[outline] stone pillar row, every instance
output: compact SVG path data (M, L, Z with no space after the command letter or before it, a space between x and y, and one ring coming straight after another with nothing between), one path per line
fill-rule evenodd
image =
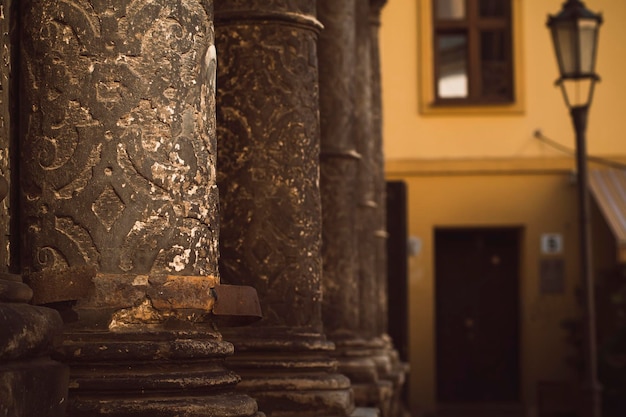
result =
M16 149L14 173L0 157L1 172L19 181L12 185L20 208L0 217L0 227L6 232L12 224L11 252L1 245L0 259L20 274L13 276L0 267L0 326L0 371L0 399L16 398L15 389L26 388L19 404L3 415L43 415L77 417L113 415L117 417L236 417L269 416L392 416L403 375L386 334L384 193L377 30L381 3L368 0L235 0L213 4L210 0L24 0L17 4L4 0L2 6L19 14L19 108L12 112L3 87L2 118L19 113L19 131L6 128L0 145ZM28 408L29 395L39 390L48 414ZM229 327L256 319L258 304L251 287L258 291L264 319L248 327ZM27 339L15 336L27 328Z
M389 368L385 368L384 378L392 384L392 394L389 402L388 415L393 416L402 416L406 409L406 405L402 401L402 393L409 369L408 364L400 361L398 351L394 348L392 340L387 333L388 329L388 292L387 283L389 278L387 272L387 241L388 237L386 221L386 182L384 170L382 100L381 70L379 40L379 32L381 21L381 12L387 0L370 0L369 17L371 48L370 55L371 59L372 111L372 136L375 158L374 157L375 173L374 186L377 209L374 234L376 243L376 268L378 279L378 329L377 333L383 345L383 353L388 359Z
M380 13L385 1L354 0L339 2L319 1L319 16L325 28L320 37L321 145L321 177L323 212L324 320L329 336L337 344L335 355L339 361L339 369L351 379L356 404L364 412L374 410L384 416L396 416L401 412L399 400L407 366L400 364L387 333L386 266L385 183L383 164L381 97L378 33Z

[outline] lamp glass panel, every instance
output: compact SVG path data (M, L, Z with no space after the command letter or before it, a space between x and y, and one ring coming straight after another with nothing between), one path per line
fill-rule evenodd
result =
M460 20L465 19L466 15L465 0L435 0L436 18L439 20Z
M561 76L570 76L576 73L578 68L577 61L577 40L576 27L568 23L558 23L553 25L553 39L561 74Z
M592 74L594 71L594 61L595 53L598 22L593 19L582 19L578 21L579 40L580 60L580 72L584 74Z
M562 87L566 96L568 107L582 107L590 104L595 80L591 78L583 78L579 79L570 79L562 81Z
M467 34L440 34L437 38L438 70L437 77L437 93L439 98L467 98L469 93L468 86L467 51Z

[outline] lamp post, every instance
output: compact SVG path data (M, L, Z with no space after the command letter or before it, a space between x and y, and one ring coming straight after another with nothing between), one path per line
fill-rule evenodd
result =
M602 16L589 11L580 0L567 0L558 14L549 16L547 25L550 29L559 67L560 77L556 82L561 88L566 104L570 111L576 135L576 154L578 197L580 240L580 264L584 295L584 350L585 376L584 417L601 417L601 389L597 375L597 354L595 320L595 302L594 281L592 268L590 232L590 209L587 168L586 141L585 136L588 112L592 98L595 84L600 79L595 73L595 67L598 33L602 20Z

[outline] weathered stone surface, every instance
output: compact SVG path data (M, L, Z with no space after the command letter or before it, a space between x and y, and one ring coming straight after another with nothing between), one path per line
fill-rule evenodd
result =
M232 392L240 378L222 365L234 349L215 329L209 315L214 305L217 284L218 202L215 168L216 145L215 100L216 55L211 0L125 0L121 1L29 0L23 1L21 107L24 128L21 134L23 269L34 289L36 302L53 304L67 319L62 343L54 357L70 365L68 416L187 416L257 416L257 404L252 398Z
M241 389L250 393L269 416L345 416L352 411L353 403L349 379L336 373L336 362L328 357L334 347L321 332L321 208L319 184L319 128L318 109L317 34L321 26L315 18L315 0L269 1L248 0L216 3L216 42L221 55L218 79L218 141L220 152L218 180L221 190L221 250L220 270L225 283L253 285L259 293L264 319L252 328L241 331L225 329L223 334L236 345L236 354L226 362L242 376Z
M33 296L32 290L22 282L21 276L9 273L16 269L14 239L19 235L12 230L17 216L13 198L16 193L8 191L14 187L12 176L16 174L13 146L16 142L16 123L14 116L16 108L15 74L15 42L17 38L17 11L19 2L4 0L0 2L0 210L0 235L4 237L0 242L0 415L4 417L63 417L67 401L67 387L68 371L67 367L46 357L63 327L58 313L50 309L26 304Z
M221 243L220 272L225 283L252 285L258 290L264 317L263 325L321 328L320 254L321 219L319 193L319 136L316 49L317 25L302 23L315 21L309 14L300 15L298 11L314 9L314 1L250 1L216 3L216 40L221 58L218 77L218 136L220 151L218 182L220 187ZM266 20L248 20L249 14L264 14ZM284 9L294 13L285 14Z
M43 358L26 361L15 361L7 363L0 363L0 415L4 417L64 417L67 403L68 368L60 363Z
M398 353L394 348L391 338L387 335L388 327L387 319L388 315L387 294L387 240L388 236L386 222L386 183L384 171L382 120L381 76L379 42L380 14L387 0L370 0L370 11L369 16L371 49L370 53L371 69L372 101L372 132L374 151L374 186L377 206L375 218L376 230L374 230L377 285L377 329L378 337L382 342L383 346L378 350L380 377L391 385L391 396L384 401L386 409L382 411L384 416L400 416L404 408L402 403L401 394L408 370L408 365L400 362Z
M257 405L250 397L229 392L240 379L237 375L223 368L223 359L234 351L232 344L223 341L220 335L207 325L194 325L186 329L153 331L146 329L143 333L77 332L68 332L62 345L58 350L55 357L71 365L70 386L73 394L68 411L69 416L113 415L118 416L170 416L178 414L188 416L251 416L257 414Z
M20 275L8 274L4 274L0 273L0 302L27 302L31 300L33 295L32 289L22 282Z
M2 47L0 51L0 175L3 179L3 185L7 185L7 192L12 186L12 166L14 162L15 152L10 151L13 149L12 143L17 124L11 119L15 109L15 103L13 99L15 92L13 87L15 74L14 67L14 57L16 49L14 45L16 36L16 14L19 3L14 0L1 0L2 11L0 15L0 39ZM13 244L7 237L12 235L11 221L16 218L11 216L11 209L15 193L4 199L5 193L1 193L3 198L0 202L0 236L5 237L0 244L0 272L10 272L11 256L15 255Z
M321 141L320 169L321 177L320 183L323 219L322 248L323 270L323 319L326 332L333 340L335 333L352 333L359 329L359 297L356 226L355 222L357 170L360 156L356 151L356 141L353 133L355 88L354 75L356 70L355 37L355 2L351 0L341 2L326 0L318 2L318 15L324 27L319 40L320 113Z
M326 29L320 36L320 106L322 139L321 182L323 210L323 229L324 293L323 318L330 337L337 346L334 356L338 361L340 371L351 379L357 406L363 407L358 412L388 416L395 415L394 400L399 395L404 375L392 358L395 350L386 342L386 249L384 176L382 146L382 122L378 33L382 0L358 0L337 2L323 0L318 3L319 17ZM348 155L361 157L349 160Z
M214 79L215 57L210 9L200 1L158 1L80 2L31 0L23 2L22 66L24 75L22 84L24 132L21 152L24 223L24 263L29 273L61 270L76 266L91 265L104 273L194 275L217 275L217 192L214 169L215 163Z
M31 358L48 354L54 341L62 331L62 322L57 312L50 309L18 303L0 303L0 361L16 359Z

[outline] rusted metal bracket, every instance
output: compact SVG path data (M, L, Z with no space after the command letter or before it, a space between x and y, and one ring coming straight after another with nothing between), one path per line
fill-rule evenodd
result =
M218 324L222 324L228 326L240 326L250 324L262 319L262 313L256 289L250 286L230 285L220 284L213 289L216 300L213 309L213 314L217 317Z
M62 271L48 271L30 274L24 277L26 282L32 288L34 295L32 300L33 304L46 305L79 301L83 307L119 309L128 308L148 299L152 307L160 311L194 309L200 311L212 312L215 320L220 324L228 326L240 326L249 324L261 319L262 315L257 293L253 286L221 285L216 277L208 276L157 276L141 275L133 276L97 273L93 266L71 267Z

